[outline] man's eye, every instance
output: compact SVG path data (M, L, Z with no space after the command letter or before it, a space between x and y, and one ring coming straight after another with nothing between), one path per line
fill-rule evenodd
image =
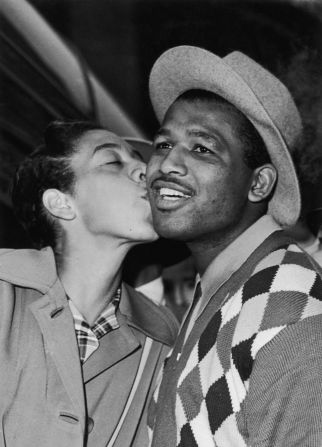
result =
M205 154L209 154L213 153L213 151L206 147L202 145L195 145L195 147L193 149L194 152Z

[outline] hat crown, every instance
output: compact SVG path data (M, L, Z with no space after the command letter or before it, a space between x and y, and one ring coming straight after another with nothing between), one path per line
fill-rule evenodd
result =
M281 133L290 151L292 151L302 129L301 119L298 110L290 93L286 87L272 74L256 62L243 53L238 51L234 51L223 58L226 64L230 66L248 85Z

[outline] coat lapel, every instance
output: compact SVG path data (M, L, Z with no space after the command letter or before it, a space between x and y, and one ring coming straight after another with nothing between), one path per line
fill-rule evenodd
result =
M50 354L53 359L66 390L73 404L78 410L81 417L80 422L84 429L85 413L85 402L81 367L80 363L77 343L74 328L73 318L71 313L62 286L58 280L47 294L32 304L30 308L34 315L41 329L44 339L46 349Z
M118 315L118 319L120 327L110 332L101 338L99 342L99 347L88 359L83 365L83 375L85 384L92 379L117 363L135 351L140 348L141 344L132 331L125 323L125 319L122 315Z

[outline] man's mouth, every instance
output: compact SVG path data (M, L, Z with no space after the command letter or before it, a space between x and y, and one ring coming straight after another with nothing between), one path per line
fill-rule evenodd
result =
M186 194L182 192L175 189L164 187L163 187L158 190L158 192L159 194L163 200L168 200L173 201L181 199L186 199L191 197L191 195L190 194Z
M161 210L172 210L177 208L186 203L193 195L193 191L185 185L178 184L174 182L168 182L157 180L152 184L152 188L155 206Z

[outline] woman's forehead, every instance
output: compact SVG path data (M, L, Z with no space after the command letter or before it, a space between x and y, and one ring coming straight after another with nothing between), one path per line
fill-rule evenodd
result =
M94 148L98 145L106 143L107 144L113 144L121 146L129 147L128 143L120 137L114 133L110 131L103 129L96 129L85 132L79 141L79 145L83 147L87 145L90 147Z

